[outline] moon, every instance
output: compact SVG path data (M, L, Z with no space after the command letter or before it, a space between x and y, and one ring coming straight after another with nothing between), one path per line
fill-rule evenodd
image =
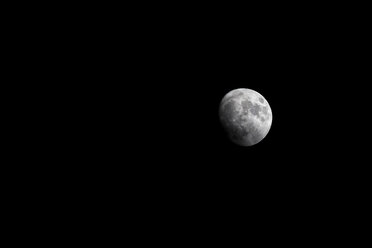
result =
M219 108L219 115L221 123L229 138L235 144L242 146L252 146L258 143L264 139L270 130L272 122L272 113L270 105L264 97L259 93L250 89L241 88L230 91L226 94L221 101Z

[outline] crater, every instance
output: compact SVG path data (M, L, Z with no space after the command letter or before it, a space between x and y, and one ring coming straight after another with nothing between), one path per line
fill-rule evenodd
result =
M267 115L268 114L268 110L267 106L264 106L262 111L264 115Z
M223 125L229 129L233 126L235 126L239 121L239 113L236 109L236 103L233 101L229 101L221 108L220 117Z
M265 101L262 97L259 97L259 101L262 103L266 102Z
M244 93L240 91L236 91L238 92L234 92L232 95L235 97L238 97L244 94Z
M253 106L253 103L251 101L247 100L243 100L241 103L244 113L247 114L249 109Z
M236 92L229 93L226 97L226 101L230 101L234 99L236 99L243 95L244 95L244 93L240 91L236 91Z
M226 103L222 110L222 116L226 118L230 118L235 117L233 116L237 113L235 105L235 102L231 101L230 101Z
M243 127L245 126L239 125L234 125L236 126L231 126L229 130L228 129L229 134L232 139L232 140L241 142L240 141L244 140L244 136L245 137L250 133Z
M257 104L253 104L255 105L251 108L250 107L250 112L254 115L258 117L259 117L259 113L261 110L261 106Z

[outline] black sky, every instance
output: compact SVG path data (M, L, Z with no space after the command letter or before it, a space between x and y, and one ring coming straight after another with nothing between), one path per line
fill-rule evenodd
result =
M360 68L354 55L358 54L357 46L351 44L357 31L331 19L298 12L289 15L273 11L276 15L260 14L224 16L217 13L202 14L174 13L160 15L140 10L140 14L122 18L122 13L109 21L110 25L93 25L91 30L85 29L75 53L65 66L71 72L62 83L72 97L63 107L68 118L59 118L64 127L59 133L66 142L62 142L62 158L67 161L68 173L85 184L93 195L101 189L105 198L122 200L149 218L163 212L169 213L187 209L183 218L205 216L214 222L216 212L230 213L237 218L250 211L258 224L260 218L275 219L282 224L287 216L295 217L297 213L305 218L319 218L322 205L330 211L340 202L363 170L358 152L366 148L358 140L362 137L355 131L359 123L350 120L351 105L345 104L361 86ZM226 138L219 122L218 109L221 100L226 93L237 88L249 88L261 93L272 107L273 119L271 130L263 141L252 147L241 147L233 144Z
M339 134L345 132L344 124L340 124L344 118L343 108L350 108L341 102L349 95L350 81L356 82L358 75L352 52L344 47L351 41L344 35L348 27L342 22L334 26L325 14L322 20L298 13L291 16L272 15L269 19L259 15L246 17L240 16L227 20L221 17L212 21L202 14L192 20L172 15L172 21L166 18L154 19L136 19L120 34L105 29L106 34L114 34L110 42L105 51L98 54L91 67L86 68L88 74L92 76L92 82L87 84L88 96L94 104L92 110L100 113L95 125L102 125L97 140L108 139L102 145L112 161L122 163L129 156L127 163L140 162L144 168L159 176L172 177L167 171L177 171L186 178L199 175L203 178L214 173L218 178L228 174L230 181L257 172L258 178L263 178L269 173L268 181L277 182L275 178L306 180L321 174L333 173L334 163L339 160L339 150L349 143ZM233 145L225 138L218 120L218 105L225 94L234 88L249 88L260 92L270 103L273 113L272 127L267 137L256 146L244 148Z

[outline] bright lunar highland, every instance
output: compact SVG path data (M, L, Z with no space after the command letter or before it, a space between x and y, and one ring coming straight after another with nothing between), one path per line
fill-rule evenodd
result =
M227 133L230 140L236 144L243 146L251 146L256 144L265 138L269 131L272 123L272 112L268 102L266 100L261 94L253 90L249 89L239 88L231 91L224 96L220 104L219 111L219 115L221 123Z

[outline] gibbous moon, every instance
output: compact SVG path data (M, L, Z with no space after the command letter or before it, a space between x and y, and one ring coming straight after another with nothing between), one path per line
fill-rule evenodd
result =
M224 96L220 104L219 111L219 115L221 123L231 141L238 145L245 146L251 146L256 144L263 140L270 130L272 122L272 112L269 104L261 94L253 90L249 89L239 88L231 91Z

